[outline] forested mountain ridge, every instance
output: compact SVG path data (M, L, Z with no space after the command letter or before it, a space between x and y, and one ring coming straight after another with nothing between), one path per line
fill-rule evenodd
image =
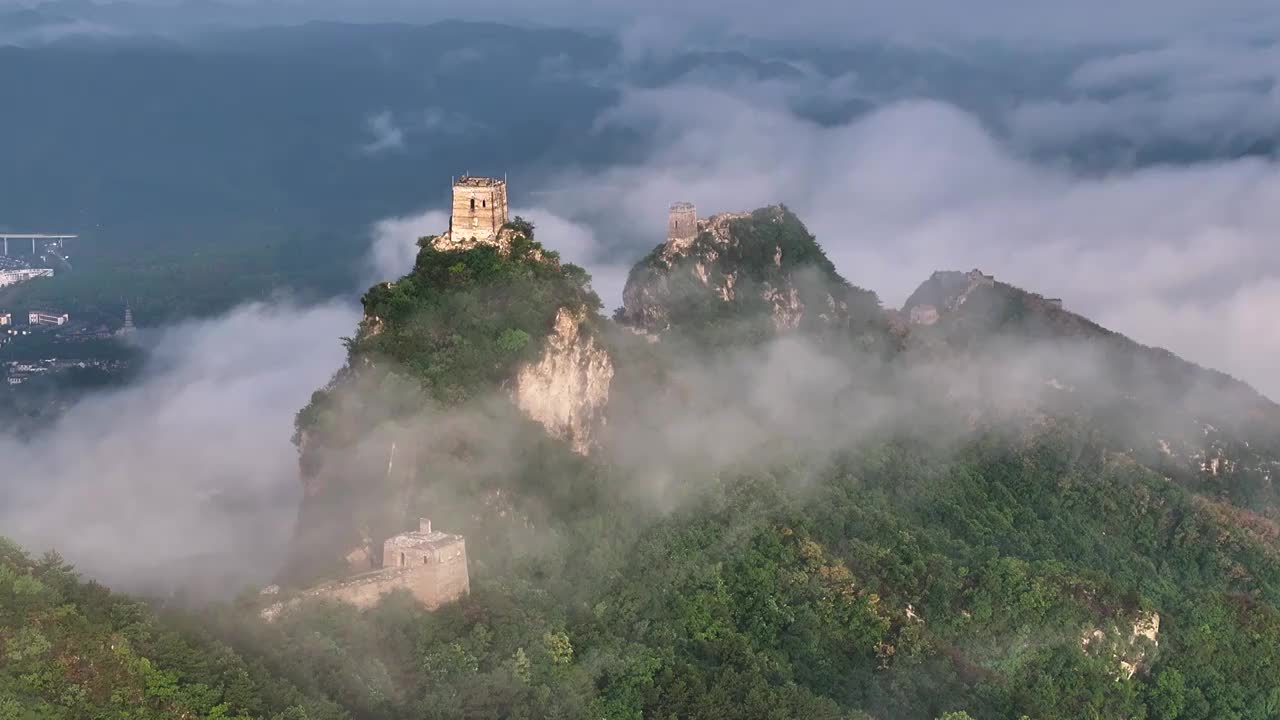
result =
M970 384L969 412L990 406L1008 412L1006 401L1017 400L1023 411L1077 418L1098 429L1111 449L1128 453L1199 492L1268 514L1277 503L1271 481L1280 468L1280 406L1230 376L1189 363L1164 350L1141 345L1064 308L1062 302L999 281L981 272L938 271L924 281L899 310L882 311L875 293L848 285L798 218L782 205L746 213L727 213L709 218L692 244L665 242L632 269L616 319L645 333L665 334L668 343L694 335L718 344L746 337L770 337L781 331L829 332L834 326L853 333L861 347L904 368L946 366L968 375L948 380Z
M1249 424L1275 407L1242 385L1111 334L1030 293L985 278L931 323L913 323L840 278L798 218L779 207L712 218L688 249L661 246L635 268L618 324L588 321L615 368L598 442L586 456L550 436L512 401L515 375L554 331L554 305L592 306L575 292L537 307L542 326L528 325L530 356L502 356L503 313L481 331L442 298L393 313L372 312L353 344L356 374L370 335L396 344L449 337L449 354L398 345L408 384L422 394L391 422L357 423L356 442L323 459L340 467L346 490L315 494L303 532L345 527L343 542L308 540L301 548L330 548L327 568L425 513L466 536L472 557L473 596L426 619L432 639L411 649L359 648L388 667L427 662L437 675L388 681L405 696L391 702L356 683L339 690L344 706L389 719L410 708L437 716L778 717L932 718L960 709L980 718L1144 717L1169 718L1267 717L1280 698L1274 693L1280 566L1267 467L1214 472L1194 464L1205 443L1241 427L1255 434L1230 438L1241 446L1267 434ZM463 393L442 394L458 347L491 349L470 366L493 372ZM498 274L431 290L507 303ZM443 254L424 243L414 283L428 266L468 273L474 258ZM387 472L392 447L414 447L409 467ZM384 308L403 280L366 296L366 308ZM362 419L381 404L362 391L348 397ZM295 618L278 647L325 609L319 606ZM389 609L361 615L341 610L348 622L379 623ZM1204 432L1204 417L1230 421L1232 409L1249 418ZM494 268L539 260L488 257ZM585 288L585 277L569 269L570 287Z
M586 351L580 361L589 364L604 354L593 350L601 302L589 286L589 275L533 240L533 226L518 217L503 229L506 246L482 244L464 249L435 247L432 238L423 238L413 271L399 280L376 285L363 296L365 314L357 335L348 341L349 359L327 388L317 391L297 417L296 430L306 492L299 529L309 539L298 543L302 568L323 560L324 551L340 541L357 556L355 569L364 569L368 553L403 524L405 507L387 506L415 492L414 486L424 470L414 464L451 455L450 449L481 430L468 425L519 422L505 401L509 395L527 407L543 400L538 376L529 369L548 355ZM558 425L555 418L541 418L547 430L587 446L593 420ZM468 409L467 422L441 432L427 418L443 411L458 417L457 407ZM398 450L400 470L368 477L370 463L389 466ZM526 437L543 443L542 431L527 420ZM326 514L336 498L343 498L338 520Z
M935 272L905 303L900 317L926 320L912 324L909 345L912 351L930 356L971 357L977 362L999 362L1000 356L1021 347L1037 347L1036 380L1049 384L1040 398L1050 411L1085 418L1113 447L1174 478L1196 492L1274 516L1277 500L1272 480L1280 470L1280 406L1244 383L1220 372L1182 360L1166 350L1144 346L1063 307L1062 302L991 279L976 283L973 278L985 277L976 272Z
M372 561L370 549L423 516L466 538L472 594L431 614L395 593L369 612L326 602L306 602L273 624L258 620L256 597L202 614L207 631L295 688L308 702L363 718L937 718L961 712L978 719L1177 718L1270 718L1280 706L1280 556L1268 477L1192 469L1180 476L1158 442L1222 436L1261 453L1271 405L1246 389L1066 316L1054 303L980 275L961 282L912 303L935 305L936 315L882 310L872 294L845 283L798 218L779 207L731 216L680 254L658 249L632 272L633 288L661 288L608 323L583 271L559 261L521 220L505 229L520 237L507 254L492 246L450 250L424 238L413 272L370 290L346 366L297 418L306 493L292 562L280 573L286 586L342 575ZM520 403L521 374L554 352L582 360L568 374L604 366L598 352L608 354L607 399L587 446ZM0 626L0 653L16 647L17 625ZM1206 436L1200 411L1224 422ZM573 318L573 340L560 331L565 316Z

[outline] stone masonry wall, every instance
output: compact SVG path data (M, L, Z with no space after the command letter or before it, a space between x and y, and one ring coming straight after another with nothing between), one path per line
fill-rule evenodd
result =
M667 240L669 244L678 246L682 249L687 248L696 238L698 231L698 225L696 209L693 204L685 202L677 202L672 205L669 212Z
M469 579L464 545L460 541L440 562L425 564L408 564L402 567L390 567L356 576L315 588L306 592L305 596L331 599L364 608L374 607L383 595L399 589L406 589L429 610L469 595Z
M494 238L503 225L507 222L507 202L505 182L498 180L488 185L475 185L455 184L453 188L453 196L450 233L454 242L462 242L469 239L486 240Z

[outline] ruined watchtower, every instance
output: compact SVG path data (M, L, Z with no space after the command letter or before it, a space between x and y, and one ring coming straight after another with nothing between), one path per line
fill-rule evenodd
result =
M464 176L454 180L452 208L449 234L454 243L493 241L507 220L506 179Z
M669 244L679 247L686 247L692 244L698 233L698 226L696 208L692 203L684 202L676 202L670 207L667 238Z
M405 585L419 601L429 608L434 608L469 594L469 579L464 537L432 530L430 520L421 519L419 531L402 533L386 539L383 550L383 571L404 573Z
M418 602L431 610L469 595L469 578L465 542L462 536L432 530L431 522L425 518L420 520L419 530L403 532L388 538L383 545L381 568L329 583L304 591L300 596L286 602L278 602L263 611L263 618L271 619L304 598L324 598L367 608L377 605L383 595L398 590L408 590Z

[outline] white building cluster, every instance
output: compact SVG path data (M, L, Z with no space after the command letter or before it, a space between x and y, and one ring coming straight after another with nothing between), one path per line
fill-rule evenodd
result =
M46 268L24 268L22 269L12 269L0 270L0 288L5 287L41 277L54 277L54 270Z
M49 325L60 326L64 325L70 321L68 313L55 313L39 311L31 311L28 316L28 325Z

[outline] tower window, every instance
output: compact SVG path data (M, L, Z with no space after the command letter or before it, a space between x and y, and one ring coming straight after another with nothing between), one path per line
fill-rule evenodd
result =
M483 200L482 201L482 208L488 207L487 206L487 201Z
M476 205L475 200L473 197L470 201L470 210L474 210Z
M401 554L400 552L400 566L404 566L406 563L405 553L404 555L403 551Z

